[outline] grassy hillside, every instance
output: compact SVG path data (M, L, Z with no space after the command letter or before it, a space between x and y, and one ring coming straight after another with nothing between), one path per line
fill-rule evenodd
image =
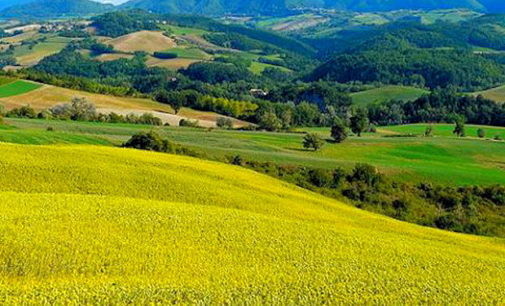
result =
M505 101L505 85L487 90L474 93L474 95L481 95L486 98L495 101L499 103L504 103Z
M462 301L470 303L498 303L503 300L505 244L500 240L449 233L403 223L361 211L241 168L184 157L105 147L39 147L1 144L0 209L2 240L0 255L2 274L0 278L0 298L13 303L66 303L73 300L82 303L130 303L141 304L156 301L160 303L284 303L311 304L334 300L356 303L456 303Z
M397 86L391 85L351 94L352 99L354 103L358 105L363 106L375 103L381 103L393 100L410 101L415 100L421 96L429 93L429 91L413 87L401 86Z
M368 134L361 138L353 137L339 145L327 143L321 151L315 152L304 150L302 144L303 134L252 132L237 131L194 129L171 127L158 128L159 133L175 141L207 154L209 158L220 159L238 154L248 160L269 161L281 164L303 165L313 167L332 169L340 166L349 169L359 162L370 163L397 180L407 182L419 182L428 181L451 185L484 185L505 183L504 154L505 142L500 142L473 138L459 139L451 135L449 126L435 126L435 135L445 136L432 138L414 137L393 137L411 131L412 127L387 128L379 131L378 135ZM110 144L120 144L139 131L150 131L152 127L142 126L33 120L17 120L7 119L10 129L0 131L0 141L19 143L89 143L91 137L97 142L106 142ZM496 132L502 130L485 127L488 132L488 137L493 137ZM326 137L330 136L328 129L313 129ZM424 131L425 127L415 127L416 131L420 134ZM54 127L55 132L46 132L48 126ZM473 127L467 127L469 136L471 136ZM84 140L74 138L85 136Z
M15 96L23 94L28 93L41 87L43 85L32 82L29 82L21 80L17 80L1 85L0 83L0 98L3 98Z

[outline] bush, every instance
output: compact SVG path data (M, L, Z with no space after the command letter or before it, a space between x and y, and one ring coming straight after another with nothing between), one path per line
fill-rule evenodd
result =
M162 139L158 134L152 131L146 133L144 132L133 135L127 142L121 146L125 148L131 148L159 152L184 155L191 156L201 156L198 153L182 146L171 142L166 139Z
M192 127L199 128L199 122L198 120L194 121L187 119L181 119L179 122L179 126L182 127Z
M265 130L274 132L279 130L282 129L282 123L281 121L274 112L265 112L260 118L259 122L259 126L260 128Z
M321 188L323 187L327 187L333 182L333 178L332 173L326 170L322 169L311 169L308 174L308 178L309 182L316 186Z
M303 141L303 145L305 149L312 149L315 151L317 151L323 147L324 143L323 139L317 134L313 133L307 133L304 137Z
M151 151L164 152L166 145L165 143L157 133L150 131L151 132L135 134L125 143L122 146L126 148L132 148Z
M486 131L484 129L480 128L477 131L477 136L480 138L484 138L486 135Z
M179 56L175 53L165 52L154 52L153 56L156 58L161 59L174 59L178 57Z
M344 125L342 121L339 120L332 126L331 131L331 136L334 140L336 143L340 143L347 139L348 135L348 128Z
M376 187L381 181L381 175L376 168L370 165L366 164L357 164L353 170L349 180L351 182L361 182L369 186Z
M233 129L233 121L229 118L221 117L217 119L216 124L219 128Z
M13 118L25 118L32 119L37 118L37 114L35 110L28 105L13 109L11 111L7 112L6 117Z

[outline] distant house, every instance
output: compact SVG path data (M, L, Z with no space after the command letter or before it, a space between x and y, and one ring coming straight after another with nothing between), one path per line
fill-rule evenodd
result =
M264 97L268 95L268 92L261 89L251 89L250 92L253 96L260 97Z

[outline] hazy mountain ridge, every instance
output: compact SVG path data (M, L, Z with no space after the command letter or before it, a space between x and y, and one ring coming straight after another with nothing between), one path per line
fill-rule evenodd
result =
M433 0L406 0L402 1L398 0L389 1L385 0L346 0L339 1L321 0L250 0L246 1L226 0L191 0L187 1L177 0L132 0L122 5L125 8L140 8L160 13L190 13L214 15L229 14L278 14L285 13L292 9L304 7L307 8L318 8L348 10L359 11L387 11L404 9L419 10L449 9L454 8L463 8L492 13L505 12L505 2L497 0L449 0L445 1Z
M114 9L113 4L105 4L89 0L42 0L34 1L19 0L14 1L15 5L4 8L0 13L0 17L5 18L49 18L63 16L77 16L103 13Z

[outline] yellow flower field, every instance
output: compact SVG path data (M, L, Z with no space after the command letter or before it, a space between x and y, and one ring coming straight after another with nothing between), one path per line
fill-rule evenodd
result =
M0 144L0 304L50 304L158 304L172 303L235 304L239 303L266 304L420 303L465 304L503 303L505 297L505 240L450 233L404 223L362 211L265 176L237 167L185 157L131 150L88 146L31 146Z

